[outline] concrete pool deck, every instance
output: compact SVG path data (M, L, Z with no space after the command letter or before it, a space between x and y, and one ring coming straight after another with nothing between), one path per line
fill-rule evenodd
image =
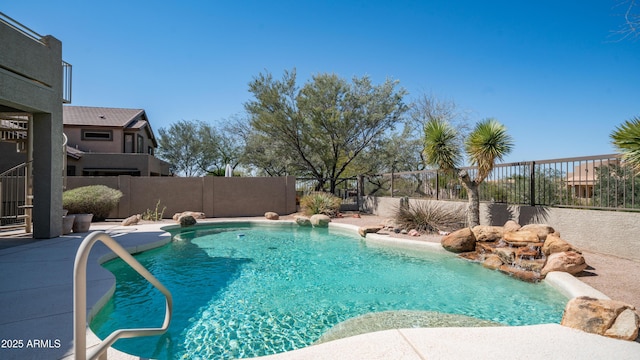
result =
M578 358L601 359L640 359L640 343L612 339L579 331L554 324L532 326L485 328L439 328L390 330L356 336L264 358L273 360L302 359L433 359L492 358L505 356L523 359L561 359ZM25 244L0 250L0 307L0 359L50 359L73 358L73 317L72 274L76 250L87 234L70 234L56 239L30 241L24 240ZM125 227L112 223L93 224L91 230L108 231L125 248L133 252L142 251L168 241L168 235L160 228L170 223L164 222ZM87 310L96 309L114 287L114 277L98 264L99 259L110 252L103 244L95 244L89 259L87 273ZM108 352L110 359L137 359L112 349ZM568 291L575 292L596 290L578 287ZM88 344L94 344L97 339L88 337Z

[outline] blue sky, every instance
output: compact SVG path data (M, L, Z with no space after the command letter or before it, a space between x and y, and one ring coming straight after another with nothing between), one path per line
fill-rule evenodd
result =
M468 112L470 122L493 116L506 125L516 144L507 162L614 153L609 135L617 125L640 114L640 40L624 39L614 33L622 27L625 8L619 0L585 1L401 1L145 1L23 0L2 3L0 10L39 33L53 35L63 42L63 59L73 65L73 105L136 108L145 109L155 130L181 120L201 120L215 124L243 111L243 103L250 99L248 84L259 72L269 71L278 79L284 70L296 67L300 84L316 73L334 73L345 78L368 75L376 84L393 77L409 92L408 101L424 93L455 102L461 111Z

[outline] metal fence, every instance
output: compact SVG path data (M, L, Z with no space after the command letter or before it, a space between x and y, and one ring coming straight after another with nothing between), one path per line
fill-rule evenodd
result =
M361 184L358 177L351 177L349 178L340 178L336 183L335 195L342 199L341 208L342 211L358 211L360 207ZM297 201L303 196L316 191L328 192L329 179L323 179L320 181L314 178L296 178L296 191Z
M640 177L636 175L631 167L624 163L620 154L604 155L498 164L479 187L480 201L513 204L599 209L640 210ZM383 174L365 177L363 193L367 195L434 199L441 200L467 200L466 190L456 175L434 170ZM473 176L477 170L474 166L465 169Z
M537 205L597 209L640 210L640 176L636 175L632 168L624 162L619 154L604 155L498 164L479 187L480 200L488 202L524 205ZM339 179L335 194L348 203L359 204L358 194L365 195L418 198L441 200L458 200L463 201L467 199L467 191L455 174L434 170L391 173L363 177L361 182L356 178ZM296 186L299 195L310 191L319 190L326 191L326 186L320 186L316 179L298 179ZM477 169L472 167L465 168L473 178Z

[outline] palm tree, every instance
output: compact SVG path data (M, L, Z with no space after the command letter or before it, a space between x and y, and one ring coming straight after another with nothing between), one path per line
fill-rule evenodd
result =
M634 170L636 173L640 173L640 117L636 117L627 121L615 129L615 131L610 135L613 143L617 150L622 153L625 160Z
M427 164L438 168L442 170L455 173L466 188L469 200L467 211L467 220L470 227L479 225L479 196L478 187L491 172L497 160L501 160L512 150L513 142L511 136L507 134L506 127L494 119L486 119L479 122L464 141L460 142L456 129L447 122L433 117L425 124L425 156ZM460 168L462 158L462 148L462 144L471 164L478 168L474 178L465 170Z

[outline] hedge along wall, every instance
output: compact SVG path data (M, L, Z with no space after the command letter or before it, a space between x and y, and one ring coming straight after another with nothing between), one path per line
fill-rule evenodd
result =
M117 208L111 212L110 218L125 218L135 214L142 214L148 209L153 210L160 199L160 211L165 206L164 218L171 218L174 213L185 211L204 212L207 217L228 217L261 216L268 211L273 211L281 215L294 213L296 209L295 177L201 177L197 178L175 177L134 177L125 175L114 177L67 177L67 190L88 185L104 185L121 191L123 195Z
M634 212L609 211L532 206L480 203L480 222L484 225L503 225L508 220L514 220L522 225L534 223L547 223L560 233L561 237L580 249L617 256L623 258L640 261L640 213ZM401 198L379 197L368 196L363 202L363 210L383 217L393 217L398 206ZM466 202L442 201L437 202L445 206L451 206L462 212L466 211ZM431 200L409 199L410 204L423 201L435 201Z

